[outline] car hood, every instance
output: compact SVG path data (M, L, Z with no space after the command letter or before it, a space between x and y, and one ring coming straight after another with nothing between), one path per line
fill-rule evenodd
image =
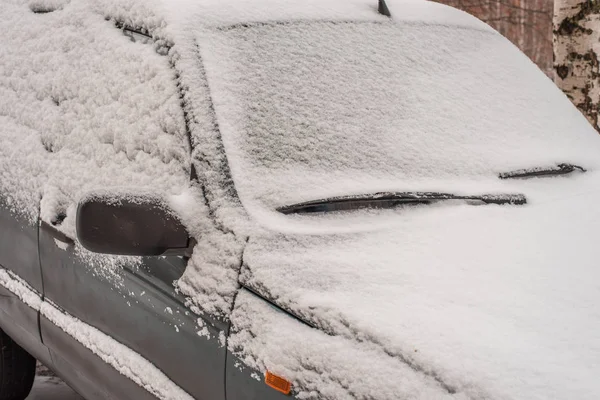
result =
M526 206L475 206L451 203L392 211L366 212L361 216L363 229L310 233L309 229L296 232L282 232L272 228L250 238L244 254L241 284L309 324L333 336L378 347L386 354L431 377L451 393L463 393L469 397L535 399L594 399L600 397L600 256L598 234L600 227L600 178L596 172L579 176L526 180L513 184L530 200ZM334 220L322 216L325 226ZM339 214L340 219L357 217ZM296 216L293 224L304 218Z

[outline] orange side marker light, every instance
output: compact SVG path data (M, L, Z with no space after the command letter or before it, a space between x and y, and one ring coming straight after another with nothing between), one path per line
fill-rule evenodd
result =
M291 391L291 382L277 375L271 373L271 372L267 371L265 377L265 383L270 387L286 395L288 395Z

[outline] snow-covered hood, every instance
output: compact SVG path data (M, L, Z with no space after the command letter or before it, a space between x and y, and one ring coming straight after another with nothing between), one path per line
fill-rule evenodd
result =
M470 398L567 399L598 399L600 395L600 248L597 241L600 224L600 175L590 172L580 175L519 181L510 184L529 198L526 206L477 206L446 204L393 211L358 212L336 217L290 217L290 226L330 226L330 232L309 234L310 228L284 233L271 229L251 237L245 251L241 278L243 285L330 335L359 343L370 343L382 349L384 353L431 377L450 393L463 394Z
M228 349L240 353L246 365L277 372L293 381L303 399L438 399L421 390L423 384L447 394L473 398L599 398L599 337L600 272L595 264L600 255L596 242L599 196L600 140L583 116L548 78L502 36L474 23L460 27L446 18L435 21L380 19L366 21L355 18L279 21L251 24L226 24L198 35L197 42L232 180L251 224L231 229L248 238L240 278L243 285L318 329L296 333L306 325L290 325L288 317L271 313L243 291L236 298ZM278 207L326 198L385 192L440 192L467 195L522 193L528 198L527 206L476 206L452 203L388 210L319 215L281 215ZM524 169L553 167L561 163L579 164L591 172L556 178L502 181L498 174ZM404 377L413 372L418 376L409 390Z

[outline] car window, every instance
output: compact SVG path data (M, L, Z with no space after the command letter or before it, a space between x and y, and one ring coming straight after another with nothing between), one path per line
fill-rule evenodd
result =
M181 301L182 305L185 302L184 297L177 293L175 289L175 282L180 279L185 271L188 262L187 258L176 256L164 256L160 257L147 257L143 258L141 265L135 267L125 266L130 272L140 277L163 292Z
M82 13L83 21L73 17L71 6L53 13L9 13L21 17L21 23L15 22L13 34L4 41L2 48L3 67L6 73L0 77L1 113L7 121L0 130L4 148L0 150L0 166L8 178L0 181L0 189L11 197L15 211L32 213L39 209L40 194L42 219L50 223L65 215L61 229L74 237L75 229L74 213L77 200L87 192L100 189L123 188L149 191L153 193L176 193L189 186L190 152L176 74L168 58L158 53L156 48L138 32L124 29L94 13ZM37 30L45 32L43 36L30 33Z

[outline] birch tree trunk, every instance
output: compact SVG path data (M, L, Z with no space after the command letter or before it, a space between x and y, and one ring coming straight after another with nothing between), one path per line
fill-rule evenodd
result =
M600 44L600 0L555 0L554 17L554 67L556 74L556 84L560 87L587 118L596 130L600 131L599 121L600 101L600 73L599 64Z

